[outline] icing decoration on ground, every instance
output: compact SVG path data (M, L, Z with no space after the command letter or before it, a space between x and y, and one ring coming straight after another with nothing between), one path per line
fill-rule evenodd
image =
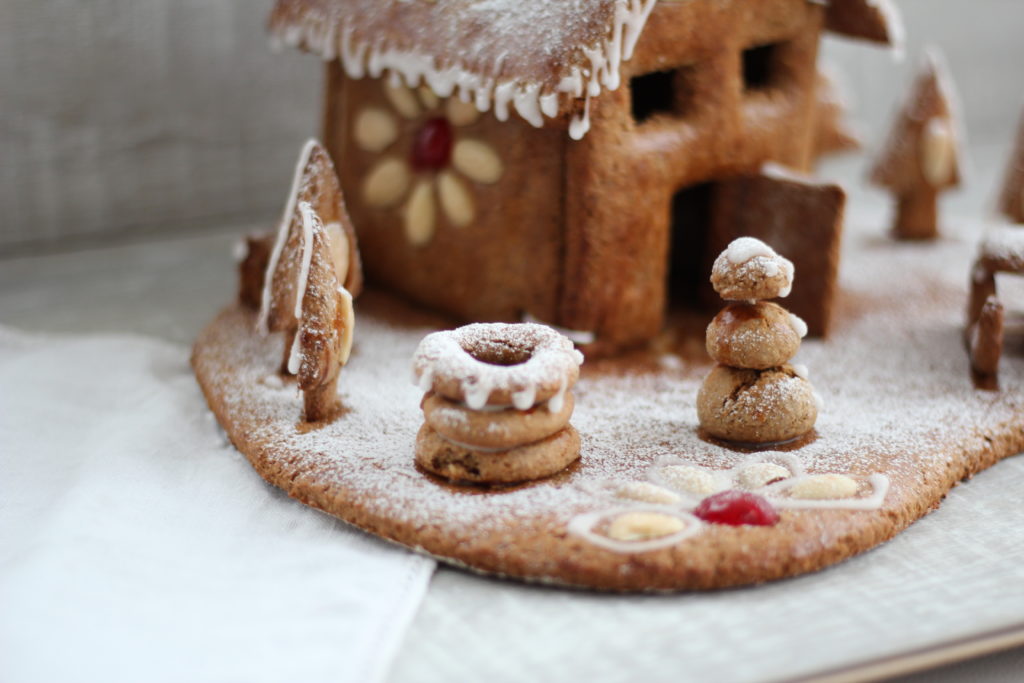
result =
M721 524L733 526L773 526L787 510L877 510L883 505L890 486L889 478L879 472L865 477L843 473L808 473L800 458L790 453L766 451L749 455L729 469L708 468L675 456L661 457L647 470L647 481L620 481L612 479L580 486L582 491L615 507L577 516L567 526L568 531L600 546L621 553L644 553L670 547L695 536L709 527L694 527L685 534L667 534L644 538L608 538L608 533L600 534L598 521L612 520L636 511L659 511L665 514L691 514L707 524ZM630 500L634 505L623 505Z
M381 82L393 112L373 106L363 107L354 118L353 140L364 151L383 155L370 169L362 184L362 196L367 205L377 209L396 207L402 214L405 234L411 245L422 246L430 241L436 229L438 209L452 226L459 228L472 224L476 213L475 200L466 180L482 184L493 184L499 181L505 169L498 153L488 142L459 134L458 129L473 124L479 115L473 107L453 97L442 101L428 87L413 88ZM412 130L411 135L402 134L402 130ZM398 116L409 122L400 124Z
M425 470L454 482L506 484L547 477L561 470L579 457L579 436L569 423L575 402L570 391L578 377L582 357L570 340L542 324L473 324L451 331L432 333L420 343L413 360L415 382L426 394L422 403L425 422L416 439L416 463Z
M938 235L938 195L961 184L962 135L959 131L960 120L958 102L952 81L940 53L933 50L926 55L907 99L894 124L888 140L872 170L870 178L873 183L890 190L898 201L893 230L894 237L904 239L931 239Z
M707 376L697 397L697 407L701 428L713 437L732 442L748 444L774 444L788 442L805 434L813 428L819 407L805 367L796 368L787 363L795 356L808 329L803 321L780 306L762 300L788 296L791 290L794 272L793 264L760 240L744 236L733 241L714 263L711 276L712 287L725 299L733 301L712 320L706 331L706 347L709 355L718 363Z

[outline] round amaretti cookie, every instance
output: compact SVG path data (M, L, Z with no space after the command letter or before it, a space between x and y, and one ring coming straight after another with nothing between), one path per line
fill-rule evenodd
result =
M769 246L756 238L742 237L730 243L729 247L718 256L712 267L711 282L716 292L725 300L762 300L788 296L791 290L794 271L792 262L780 256Z
M428 425L424 424L417 433L415 449L415 461L423 469L451 481L493 484L510 484L544 478L557 473L579 458L580 440L577 431L570 425L543 440L506 451L488 452L456 444L443 438Z
M550 401L523 411L512 409L500 409L473 411L464 406L434 394L428 394L423 398L422 407L426 423L445 439L471 447L490 449L509 449L539 441L553 435L567 425L574 409L573 395L569 391L562 402L561 410L554 411Z
M814 426L818 412L817 399L809 382L803 378L789 365L763 370L742 369L718 365L708 375L698 392L697 407L700 424L711 436L727 441L739 443L754 443L765 445L790 441L809 432Z
M806 326L795 316L777 304L766 302L731 304L718 313L706 330L706 346L708 354L718 363L739 368L764 369L781 365L795 356L800 347L802 334L806 334Z
M415 380L423 391L431 391L452 401L464 403L471 409L480 410L485 406L508 407L524 410L544 401L553 400L558 413L566 392L577 382L583 357L570 340L549 327L538 324L477 323L446 331L433 333L424 338L417 349L412 362Z

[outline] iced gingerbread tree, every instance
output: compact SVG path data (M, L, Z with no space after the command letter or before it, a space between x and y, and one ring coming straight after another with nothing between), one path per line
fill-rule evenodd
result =
M767 300L789 295L792 285L794 266L759 239L743 237L733 241L714 263L711 278L715 291L729 303L707 327L706 344L709 355L718 363L704 380L697 399L698 415L701 427L709 436L734 443L765 446L793 441L812 430L818 414L818 401L803 366L790 364L807 332L807 324L784 308Z
M937 203L939 194L960 184L960 164L952 83L937 52L929 52L910 94L895 123L885 147L873 167L870 178L873 183L887 189L895 195L897 204L893 235L902 239L931 239L938 235Z

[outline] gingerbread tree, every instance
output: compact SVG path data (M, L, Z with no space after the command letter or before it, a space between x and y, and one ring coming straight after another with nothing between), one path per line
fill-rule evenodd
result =
M1016 142L1006 171L1003 185L998 204L1000 212L1015 223L1024 223L1024 114L1022 114L1018 130Z
M304 396L304 415L307 422L327 419L336 408L338 376L351 351L354 317L352 303L353 291L358 292L362 282L357 245L344 205L335 169L325 149L318 142L310 141L305 146L299 160L283 218L271 252L265 258L266 266L262 281L258 327L261 332L284 332L285 343L282 354L281 374L295 375ZM250 244L250 256L255 260L258 251Z
M270 310L271 329L279 329L285 332L284 371L295 376L304 396L304 417L309 422L322 420L333 414L337 401L337 382L341 367L347 363L351 351L354 320L352 297L338 279L330 238L322 222L307 201L298 205L272 279Z
M940 193L960 184L959 144L956 133L957 125L952 84L937 52L930 52L925 59L907 100L895 122L888 140L871 173L871 181L891 191L898 201L893 231L896 237L904 239L929 239L938 235L937 199Z
M295 282L294 275L287 267L281 267L281 256L289 236L293 236L292 226L300 218L296 208L305 201L321 221L327 234L337 279L354 298L362 289L362 268L354 229L346 210L336 170L326 149L318 141L310 139L304 146L296 166L291 187L274 243L266 262L265 276L262 280L259 311L258 328L261 333L294 329L295 323L288 306L280 307L273 304L272 291L289 291Z

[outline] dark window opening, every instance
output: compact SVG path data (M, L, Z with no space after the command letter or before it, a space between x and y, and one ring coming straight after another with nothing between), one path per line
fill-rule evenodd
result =
M659 113L674 113L675 94L674 71L661 71L634 77L631 81L632 112L635 121L639 123L644 121Z
M714 184L709 182L684 188L673 196L671 204L671 243L669 260L668 301L671 308L699 309L701 290L709 275L706 271L705 255L711 227Z
M742 63L744 89L749 90L756 90L768 88L775 84L777 73L778 44L769 44L748 49L743 52Z

